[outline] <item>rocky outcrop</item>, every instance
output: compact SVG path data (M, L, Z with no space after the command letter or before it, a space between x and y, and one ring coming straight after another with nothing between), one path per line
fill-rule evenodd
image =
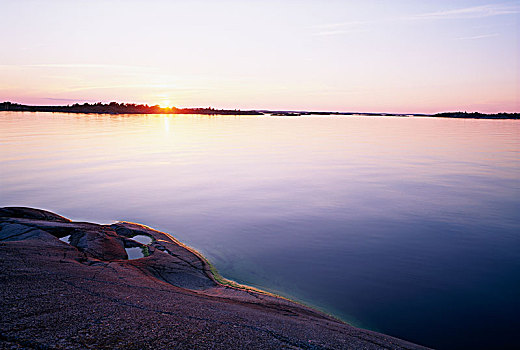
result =
M392 337L353 327L318 311L273 295L239 286L229 286L216 279L208 262L197 252L183 245L168 234L134 223L120 222L110 225L75 222L46 211L27 208L0 208L0 349L34 348L43 349L195 349L231 349L240 348L263 349L414 349L422 347ZM146 257L129 261L127 253L128 248L140 248ZM149 236L152 240L147 246L132 239L139 235Z

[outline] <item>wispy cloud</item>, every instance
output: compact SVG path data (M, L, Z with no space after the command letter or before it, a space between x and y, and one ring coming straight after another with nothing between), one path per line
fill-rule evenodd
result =
M344 28L348 27L351 28L362 27L368 24L373 23L373 21L347 21L345 22L328 23L316 25L315 24L314 28L325 29Z
M479 35L474 36L462 37L456 38L456 40L474 40L487 38L496 37L499 35L496 33L493 34L489 34Z
M56 63L54 64L6 64L0 65L0 68L47 68L70 69L80 68L85 69L105 69L134 70L145 70L154 69L153 67L145 66L120 65L100 64L75 64L77 63L70 64Z
M76 102L80 101L89 102L93 102L96 100L91 100L79 98L58 98L44 97L43 100L57 101L62 102Z
M342 30L340 29L338 30L334 30L322 31L314 33L313 34L313 35L318 36L329 36L342 35L355 33L366 32L366 30L358 29L351 29L353 30L346 29Z
M515 14L520 13L520 5L502 4L487 4L489 5L484 5L448 10L418 14L407 17L403 19L414 20L432 20L455 19L467 19L482 18L503 15Z
M73 92L80 91L92 90L111 89L137 89L141 88L148 89L168 89L172 90L178 88L178 86L174 84L116 84L112 85L86 86L81 86L65 88L64 87L63 91Z
M121 65L99 64L28 64L22 66L26 67L43 68L89 68L100 69L98 68L107 69L149 69L152 67L143 66Z
M312 28L318 31L312 34L322 36L333 35L337 35L368 31L370 27L379 25L383 23L389 24L394 23L410 21L433 20L473 19L504 15L520 14L520 4L504 3L500 4L491 4L454 9L410 15L402 17L393 17L381 18L377 20L355 21L351 21L332 23L327 23L313 26Z
M322 24L312 27L318 31L311 35L318 36L329 36L342 35L356 33L364 32L368 31L368 26L374 23L372 21L349 21L345 22Z

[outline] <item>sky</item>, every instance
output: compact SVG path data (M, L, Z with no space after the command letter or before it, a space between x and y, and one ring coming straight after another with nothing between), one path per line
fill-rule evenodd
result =
M0 100L29 104L56 105L89 102L129 102L163 106L285 110L411 113L433 113L445 111L520 112L520 1L464 0L434 0L268 1L132 1L58 1L0 0L2 38L0 48Z

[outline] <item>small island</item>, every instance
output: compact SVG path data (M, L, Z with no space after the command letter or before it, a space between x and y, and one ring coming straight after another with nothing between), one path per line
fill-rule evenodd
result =
M520 113L504 113L488 114L475 112L471 113L465 112L447 112L443 113L439 113L431 116L434 117L447 118L456 118L477 119L520 119Z
M240 349L424 349L424 347L379 333L353 327L335 318L306 306L266 292L231 282L221 277L207 260L195 250L184 245L168 234L135 223L119 222L109 225L73 221L48 211L23 207L0 207L0 294L0 348L70 349Z

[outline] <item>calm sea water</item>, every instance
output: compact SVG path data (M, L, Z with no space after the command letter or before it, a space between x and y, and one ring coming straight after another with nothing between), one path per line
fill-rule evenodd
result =
M518 121L375 117L284 117L128 115L122 116L0 112L0 205L41 207L73 219L107 223L117 220L136 221L170 233L207 255L225 277L303 301L357 325L441 349L518 347L520 297L520 125Z

